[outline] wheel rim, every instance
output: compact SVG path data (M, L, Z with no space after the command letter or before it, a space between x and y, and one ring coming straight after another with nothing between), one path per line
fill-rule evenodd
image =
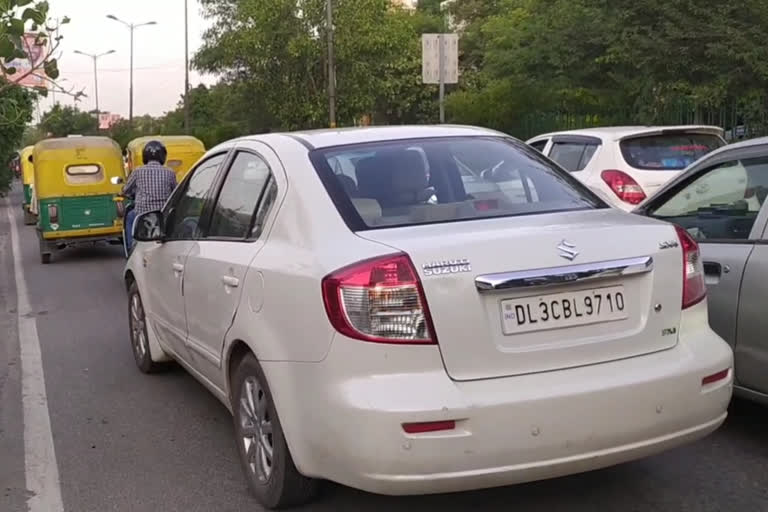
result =
M269 404L267 394L255 377L248 377L242 386L240 400L240 423L243 445L247 466L259 482L265 482L270 478L273 468L273 455L274 451L273 438L273 428L269 411Z
M148 351L145 327L145 318L142 304L138 293L131 296L130 315L130 322L132 345L136 356L140 361L145 358Z

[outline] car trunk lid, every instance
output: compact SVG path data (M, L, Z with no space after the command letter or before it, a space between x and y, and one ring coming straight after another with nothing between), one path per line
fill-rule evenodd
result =
M447 373L455 380L474 380L556 370L632 357L671 348L676 344L682 293L682 256L673 226L611 210L593 210L361 231L358 235L408 253L419 271Z

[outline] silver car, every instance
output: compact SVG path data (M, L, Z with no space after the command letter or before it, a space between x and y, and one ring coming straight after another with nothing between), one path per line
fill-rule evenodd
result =
M727 146L708 154L666 185L635 213L673 222L685 228L700 244L709 298L708 309L712 328L734 348L737 394L768 404L768 315L765 305L768 300L768 206L765 200L768 193L768 136Z

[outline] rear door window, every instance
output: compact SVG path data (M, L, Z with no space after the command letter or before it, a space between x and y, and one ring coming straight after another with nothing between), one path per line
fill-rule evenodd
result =
M529 145L535 149L540 152L543 152L549 140L550 139L544 139L539 141L531 142Z
M725 145L724 141L718 136L706 134L682 133L680 134L663 134L625 139L620 142L620 148L625 161L631 166L637 169L666 171L683 169L710 152Z
M270 169L264 160L257 155L245 152L240 152L236 156L225 179L213 210L209 230L206 236L211 237L238 239L245 239L251 231L251 221L259 201L270 177Z
M363 144L316 150L311 155L313 163L338 209L353 230L444 222L604 207L603 203L574 179L554 166L545 158L527 145L498 137L450 137Z
M584 170L594 155L599 146L599 142L587 141L573 141L567 140L563 141L555 140L549 155L551 158L569 172L576 172Z

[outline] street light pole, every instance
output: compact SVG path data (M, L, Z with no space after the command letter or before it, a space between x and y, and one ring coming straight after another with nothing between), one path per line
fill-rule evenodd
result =
M94 80L94 91L96 114L98 119L100 112L98 90L98 79L97 62L98 58L114 53L115 53L115 50L110 50L106 52L99 54L91 54L77 50L74 50L74 53L88 57L93 60Z
M130 55L129 88L129 124L132 125L133 115L133 102L134 98L133 85L134 81L133 79L134 67L133 63L134 57L134 32L135 26L131 23L129 27L130 31Z
M185 76L184 99L184 125L186 134L190 134L190 116L189 93L190 86L189 85L189 58L188 35L188 0L184 0L185 37Z
M332 0L326 0L327 29L328 59L328 84L329 106L329 123L331 128L336 128L336 84L333 37L334 32L333 23L333 11Z
M133 116L133 97L134 99L133 90L133 80L134 68L133 64L134 58L134 30L139 27L158 24L154 21L151 21L137 24L124 21L111 14L106 16L107 18L125 25L130 30L130 56L129 101L129 123L132 124Z

